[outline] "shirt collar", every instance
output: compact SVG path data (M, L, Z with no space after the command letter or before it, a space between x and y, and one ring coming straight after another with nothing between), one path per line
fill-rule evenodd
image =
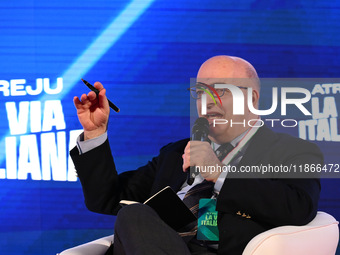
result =
M248 129L241 134L232 140L230 143L233 147L236 147L240 141L241 141L248 131ZM211 142L211 145L214 150L217 150L221 145L214 142Z

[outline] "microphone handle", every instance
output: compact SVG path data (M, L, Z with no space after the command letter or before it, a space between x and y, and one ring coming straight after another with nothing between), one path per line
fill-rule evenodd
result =
M188 185L192 185L196 176L200 173L198 173L195 172L195 167L193 166L187 168L187 179L186 181ZM208 140L207 135L203 132L197 132L192 135L192 140L202 141L206 141Z

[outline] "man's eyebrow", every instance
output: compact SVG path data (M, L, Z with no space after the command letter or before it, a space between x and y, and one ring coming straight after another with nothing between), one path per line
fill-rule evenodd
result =
M207 87L211 86L212 87L218 84L227 84L229 83L221 82L217 82L210 84L205 83L201 82L196 82L196 87L197 85L200 86L198 85L209 86Z

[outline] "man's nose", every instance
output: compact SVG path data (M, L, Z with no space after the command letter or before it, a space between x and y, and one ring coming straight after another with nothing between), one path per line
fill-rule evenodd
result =
M213 103L214 104L216 99L214 98L210 95L206 93L205 92L206 100L207 104Z

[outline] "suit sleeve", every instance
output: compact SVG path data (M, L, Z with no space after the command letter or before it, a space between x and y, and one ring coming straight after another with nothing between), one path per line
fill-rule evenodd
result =
M91 211L99 213L115 215L120 208L119 201L123 199L143 202L148 198L156 170L157 158L153 158L148 164L136 170L122 173L118 175L111 152L108 140L106 140L105 143L83 154L79 155L78 149L76 147L71 150L70 154L74 163L76 170L82 186L86 206Z

